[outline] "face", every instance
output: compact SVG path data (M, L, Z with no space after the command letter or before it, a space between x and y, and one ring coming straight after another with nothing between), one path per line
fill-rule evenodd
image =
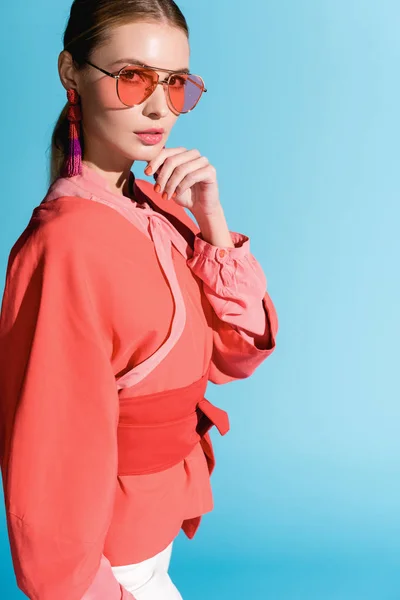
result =
M117 96L115 79L88 65L81 72L74 69L69 53L64 52L60 54L59 65L60 78L65 88L75 87L81 98L83 119L82 123L84 139L84 159L99 164L107 164L110 169L115 171L129 169L135 160L148 161L157 156L165 144L170 132L178 117L168 106L166 95L163 85L157 85L155 91L141 104L131 107L126 107ZM121 59L137 59L143 64L163 69L176 70L189 69L189 46L186 34L181 30L164 23L136 22L115 27L111 29L109 37L104 45L95 49L89 59L95 65L115 74L122 67L130 62ZM154 145L149 145L134 133L151 128L163 128L164 132L160 142ZM161 81L167 78L168 72L157 70Z

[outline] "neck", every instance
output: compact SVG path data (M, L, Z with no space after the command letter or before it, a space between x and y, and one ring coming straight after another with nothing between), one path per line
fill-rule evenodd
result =
M122 195L133 199L134 193L134 175L130 168L127 168L123 171L106 170L100 167L96 164L88 160L81 161L87 166L97 172L105 180L110 191L118 195Z

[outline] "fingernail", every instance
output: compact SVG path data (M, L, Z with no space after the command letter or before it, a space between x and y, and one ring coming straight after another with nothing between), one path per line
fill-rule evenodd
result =
M163 192L162 197L163 200L167 200L168 196L167 192Z
M172 198L175 198L177 196L177 192L174 192L172 196Z
M144 173L147 175L150 175L152 170L152 167L151 166L147 166L145 170L144 169Z
M160 184L156 183L158 184L155 184L154 188L157 193L160 192L161 188Z

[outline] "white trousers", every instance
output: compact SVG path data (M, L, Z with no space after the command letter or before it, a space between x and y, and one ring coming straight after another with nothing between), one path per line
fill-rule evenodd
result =
M137 600L183 600L181 595L173 583L168 573L172 550L173 541L164 550L154 556L139 563L135 563L121 566L112 566L112 570L118 582L130 592L134 595Z

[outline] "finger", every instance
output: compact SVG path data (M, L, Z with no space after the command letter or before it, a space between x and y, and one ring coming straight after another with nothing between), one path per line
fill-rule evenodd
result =
M154 177L154 172L153 174L154 168L153 161L148 161L146 168L144 169L144 173L149 176L150 174L151 176L152 172ZM166 149L166 148L165 144L162 149L162 150Z
M196 149L188 150L182 153L176 154L172 156L167 157L164 162L161 169L157 179L157 184L161 187L157 189L161 195L165 191L165 187L175 169L179 167L179 166L192 160L192 159L200 157L200 152Z
M153 177L156 181L158 177L161 169L162 167L162 163L155 172L154 171Z
M210 164L206 166L198 169L194 171L187 174L183 179L175 190L177 196L179 196L192 187L196 183L203 181L204 182L210 182L215 181L215 175L216 171L214 166Z
M168 198L171 198L176 189L181 183L184 179L187 176L191 173L208 165L209 163L208 159L204 156L201 156L187 162L181 164L176 167L167 182L164 189L164 193L166 193Z
M167 148L164 146L163 148L155 158L149 161L147 166L144 170L146 175L150 175L155 172L168 156L176 154L182 152L187 149L182 147L171 148Z

